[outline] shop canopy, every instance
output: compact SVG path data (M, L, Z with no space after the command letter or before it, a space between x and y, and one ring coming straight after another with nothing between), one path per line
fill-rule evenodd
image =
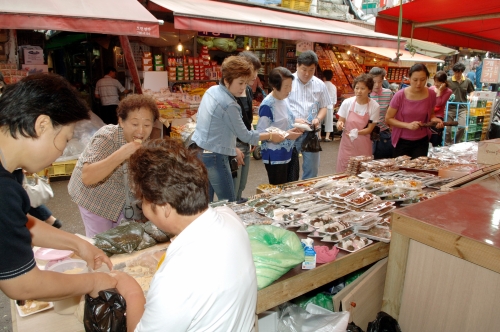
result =
M393 36L382 34L345 22L315 16L268 8L250 3L223 2L206 0L191 0L187 1L171 0L149 0L148 9L152 11L162 11L173 12L174 20L174 28L182 30L188 30L204 32L211 32L292 40L304 40L331 44L380 46L397 48L397 38Z
M136 0L7 0L0 0L0 28L7 29L48 30L53 30L135 36L159 37L159 24L156 18Z
M441 63L445 61L424 55L416 53L412 56L411 52L401 49L399 51L400 56L398 60L405 61L410 61L426 63L430 62L437 63ZM352 45L353 47L379 55L390 60L396 58L397 49L380 47L360 46Z
M402 5L403 16L402 36L408 38L415 38L447 45L495 52L500 54L500 1L493 0L460 1L454 0L415 0ZM399 5L377 13L375 31L383 33L398 34Z

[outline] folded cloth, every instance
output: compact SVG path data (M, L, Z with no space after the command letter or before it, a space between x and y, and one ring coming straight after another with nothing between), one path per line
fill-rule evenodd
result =
M355 128L350 131L348 136L350 137L351 142L355 140L358 136L358 129Z
M339 250L337 247L332 247L332 249L329 249L328 246L314 246L314 248L316 252L316 263L320 264L325 263L327 263L335 260Z

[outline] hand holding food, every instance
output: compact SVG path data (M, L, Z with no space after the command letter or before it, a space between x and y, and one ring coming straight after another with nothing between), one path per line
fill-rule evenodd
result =
M126 160L142 146L142 144L138 142L132 141L134 142L130 142L124 145L118 150L124 161L125 160Z
M444 127L443 121L439 118L437 117L433 117L432 119L431 117L431 122L435 122L437 123L436 126L437 129L440 129Z
M279 143L286 139L285 138L284 136L278 133L271 133L270 140L271 141L274 143Z
M407 129L412 130L416 130L420 128L421 124L421 122L419 121L412 121L414 122L407 123Z
M301 136L303 132L302 130L298 128L294 128L287 131L288 134L287 139L295 140L296 139Z

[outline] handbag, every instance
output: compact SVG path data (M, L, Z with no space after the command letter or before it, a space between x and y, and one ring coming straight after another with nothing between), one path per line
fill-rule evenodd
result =
M238 167L238 162L236 158L237 157L232 156L228 156L228 159L230 167L231 173L234 173L238 171L239 165Z
M23 186L27 193L29 197L30 201L30 205L35 208L46 203L54 196L53 191L49 183L48 179L43 178L39 176L35 173L33 173L33 177L35 178L36 184L32 185L27 182L26 177L24 177L23 182Z
M301 150L304 152L318 152L322 151L322 149L320 145L320 141L318 135L319 129L315 130L313 130L308 132L303 142L302 141Z

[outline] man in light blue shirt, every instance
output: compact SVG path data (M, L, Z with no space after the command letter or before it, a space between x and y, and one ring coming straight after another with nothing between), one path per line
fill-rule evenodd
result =
M297 122L303 119L312 124L317 128L325 117L327 110L327 106L332 104L328 91L323 81L314 76L315 71L318 64L318 56L312 51L305 51L298 56L297 63L297 72L293 74L295 77L292 84L292 90L288 98L291 110ZM319 152L302 152L303 160L302 166L303 168L303 174L302 179L317 177L318 175L320 157ZM308 132L306 132L294 142L297 152L301 153L301 146ZM298 178L292 180L296 181Z

